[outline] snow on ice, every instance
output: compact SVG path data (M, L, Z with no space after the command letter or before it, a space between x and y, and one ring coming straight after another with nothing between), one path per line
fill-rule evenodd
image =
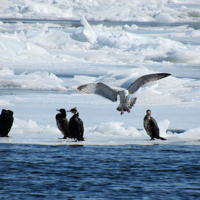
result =
M80 112L80 116L85 126L85 141L79 144L92 145L112 145L135 144L149 145L154 144L172 144L182 142L186 144L199 144L200 136L199 123L200 101L200 91L199 70L200 56L199 27L191 26L191 23L200 23L200 4L198 0L191 2L186 0L172 1L161 0L153 1L112 1L106 2L102 0L82 1L37 1L11 1L5 0L0 3L0 19L31 19L78 20L83 26L75 27L48 21L33 23L6 23L0 22L0 83L1 97L0 102L1 108L13 110L15 119L13 127L9 134L11 137L0 139L1 143L19 143L65 145L74 145L72 140L62 140L62 135L57 128L55 121L56 109L62 108L69 109L76 106ZM79 85L94 82L102 82L116 88L126 88L139 77L143 75L158 72L172 73L170 77L145 85L135 94L137 101L130 114L121 115L116 110L116 104L99 96L85 94L75 90ZM159 124L161 136L166 137L168 141L149 141L149 137L143 129L143 118L147 109L152 109L152 115ZM93 20L99 20L148 22L150 26L131 25L113 26L112 22L108 27L102 24L96 25L89 24ZM153 26L149 23L181 23L176 26ZM173 131L179 129L184 131L180 134ZM72 114L68 114L69 119Z

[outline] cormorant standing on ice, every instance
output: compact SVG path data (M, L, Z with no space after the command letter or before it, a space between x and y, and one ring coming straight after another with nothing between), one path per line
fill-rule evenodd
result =
M64 109L57 109L57 111L61 112L57 114L55 118L56 118L56 121L58 129L61 131L64 136L63 139L66 139L68 136L68 138L72 138L71 134L70 136L69 127L69 122L67 118L66 119L67 114L66 116L66 110Z
M167 140L164 138L159 136L159 128L156 121L152 116L151 118L151 110L147 110L146 113L146 114L143 121L144 128L149 136L151 137L151 140L155 140L153 139L155 138L163 140Z
M7 137L9 132L10 131L13 124L14 119L13 116L13 111L9 110L2 109L2 111L0 117L0 137Z
M70 118L69 125L70 134L71 134L73 138L79 140L77 141L82 141L84 140L83 136L84 132L84 127L83 122L79 117L79 113L76 107L66 112L72 112L74 115Z

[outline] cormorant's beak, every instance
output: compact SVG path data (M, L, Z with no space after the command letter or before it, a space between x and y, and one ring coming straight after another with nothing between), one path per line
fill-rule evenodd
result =
M58 109L56 109L56 111L61 111Z

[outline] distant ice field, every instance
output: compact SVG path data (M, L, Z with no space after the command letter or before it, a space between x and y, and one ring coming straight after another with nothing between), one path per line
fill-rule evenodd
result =
M42 23L38 22L34 23L8 23L0 22L0 107L14 111L15 122L8 138L0 139L1 143L14 143L66 145L75 144L74 141L58 139L63 137L57 128L55 121L56 109L63 108L67 110L75 106L79 109L81 118L84 122L85 128L85 141L79 144L92 145L114 145L137 144L147 145L154 144L199 144L200 136L199 116L200 108L200 59L199 55L200 49L199 37L200 7L198 1L153 1L125 1L110 2L98 1L82 2L77 4L72 1L5 1L0 8L0 18L7 19L29 19L75 20L79 21L81 26L76 27L50 22ZM97 95L90 95L77 91L78 85L94 82L102 82L116 89L126 88L138 78L143 75L158 72L172 73L167 78L145 85L133 95L137 101L130 114L126 113L122 116L116 109L118 102L114 103ZM160 125L161 136L166 137L168 141L149 141L149 137L143 129L143 118L147 109L152 109L152 115ZM106 20L119 22L130 21L139 23L130 25L126 24L116 26L111 24L107 26L103 24L91 25L88 21L101 21ZM156 24L160 26L140 26L139 22ZM164 26L169 23L182 25L180 26ZM181 134L168 130L184 130ZM195 27L189 24L198 24ZM72 117L69 113L68 118Z

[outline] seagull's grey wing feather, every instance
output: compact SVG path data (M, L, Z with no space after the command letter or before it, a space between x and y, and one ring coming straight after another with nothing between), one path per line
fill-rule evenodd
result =
M154 74L150 74L142 76L136 80L136 81L131 84L127 90L128 90L130 94L132 94L136 92L141 86L149 82L158 80L166 77L172 74L164 73L156 73Z
M98 83L92 83L79 86L77 89L86 93L91 94L97 94L106 98L114 102L114 101L118 101L117 100L118 91L114 89L113 89L106 85L100 82Z

